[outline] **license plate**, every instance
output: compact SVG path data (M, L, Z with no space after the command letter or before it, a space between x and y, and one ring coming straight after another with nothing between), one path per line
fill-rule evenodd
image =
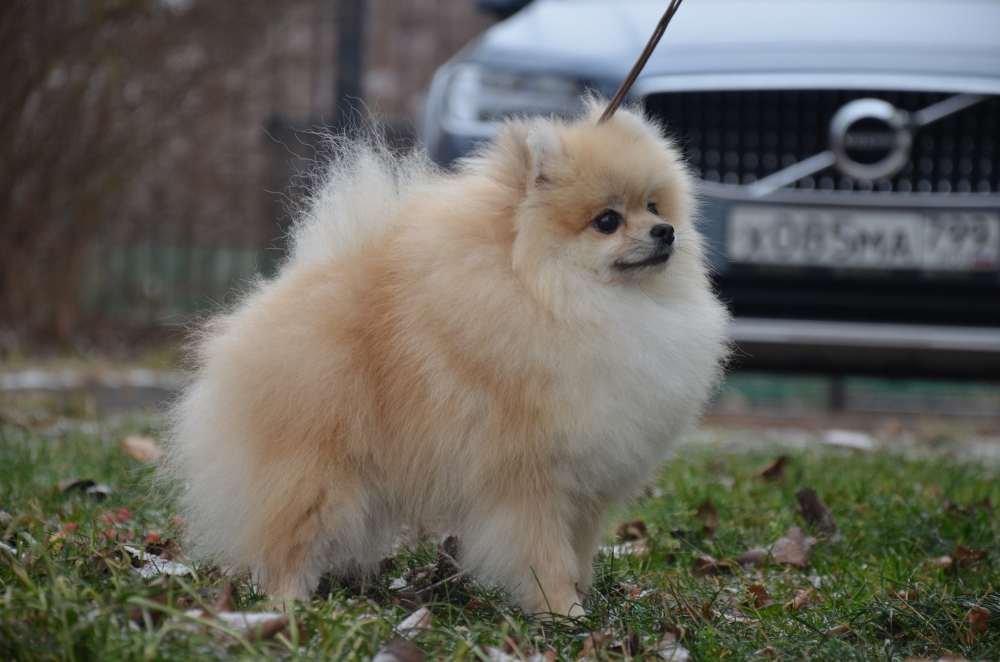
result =
M996 271L1000 266L1000 214L985 212L946 211L853 210L756 206L732 207L728 218L726 244L727 253L731 262L751 264L873 269L903 269L937 271Z

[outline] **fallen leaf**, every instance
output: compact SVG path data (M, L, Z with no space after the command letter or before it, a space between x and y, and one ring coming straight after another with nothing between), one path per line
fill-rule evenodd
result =
M132 564L143 578L149 578L161 574L177 576L192 575L192 569L186 565L177 561L165 559L155 554L148 553L143 549L124 544L123 548L127 553Z
M717 510L710 500L707 500L698 506L695 517L703 522L705 527L710 531L717 529L719 525L719 518Z
M417 594L411 591L402 591L393 600L393 604L397 605L409 610L417 610L422 606L422 602ZM468 610L472 604L471 602L466 607ZM476 602L483 603L480 601L472 601Z
M519 662L519 658L515 655L509 652L490 646L483 646L482 651L491 662Z
M584 659L589 657L596 656L595 651L602 648L609 637L606 633L600 632L593 632L585 638L583 642L583 647L580 655L578 659Z
M770 553L765 549L758 548L746 551L738 557L738 563L745 569L766 565Z
M874 449L875 445L871 435L863 432L835 429L831 429L824 432L823 437L823 443L838 447L862 451L869 451Z
M397 629L400 636L407 638L411 638L419 634L433 625L433 618L430 610L426 607L421 607L415 611L400 623Z
M422 662L426 659L419 648L409 640L399 637L393 637L378 649L372 659L372 662Z
M732 607L728 613L722 613L722 618L729 622L742 624L759 623L758 619L750 618L737 607Z
M957 655L951 653L945 652L940 655L938 662L968 662L970 661Z
M627 541L620 544L610 545L602 545L599 550L606 555L617 557L621 557L627 555L631 555L637 557L641 557L645 555L646 551L646 540L640 539L641 540Z
M626 636L620 641L616 641L607 647L608 652L614 653L623 657L627 660L637 656L642 653L642 647L640 638L638 634L630 628L627 632Z
M138 436L130 436L120 441L119 446L128 454L138 461L145 464L153 464L158 462L164 457L164 452L154 440L148 437Z
M986 632L992 619L992 614L989 609L979 606L973 606L967 613L964 620L970 624L965 633L966 643L971 646L977 642L980 636Z
M771 548L771 557L775 563L794 565L800 567L806 567L810 564L812 547L818 542L813 536L807 536L800 527L790 527L785 536L774 543Z
M240 634L249 641L264 641L269 640L287 627L291 621L290 615L283 612L255 612L251 613L237 612L220 612L214 616Z
M827 507L814 490L810 488L803 488L795 495L800 505L800 513L808 524L829 537L832 542L840 542L841 535Z
M160 540L162 541L148 542L145 546L145 551L158 556L162 559L170 561L183 560L187 558L183 553L178 543L173 539Z
M511 639L509 636L504 651L497 648L483 645L482 650L492 662L553 662L557 659L554 653L550 651L543 654L536 650L530 648L521 649L511 646Z
M757 472L757 476L770 480L778 480L782 478L789 459L788 455L781 455Z
M212 610L218 613L221 612L233 611L235 607L233 599L232 590L230 585L227 581L220 590L213 604Z
M768 646L759 650L755 651L754 655L758 656L771 657L776 657L778 654L777 650L770 646Z
M694 565L694 575L699 577L708 575L730 573L733 571L732 565L727 562L719 561L710 556L706 555L696 558Z
M903 429L901 422L895 418L888 418L881 427L881 434L886 437L894 437L900 434Z
M776 604L775 601L764 587L756 584L749 586L747 591L752 597L752 606L757 609L759 609Z
M929 571L937 569L948 569L953 563L952 557L948 555L937 557L928 560L922 566L925 571Z
M712 609L712 603L707 600L703 602L701 609L701 613L703 617L708 620L712 620L718 616L718 613Z
M636 657L642 654L643 650L641 639L638 633L630 629L629 629L626 636L622 642L622 651L626 659Z
M619 540L623 542L644 539L648 537L648 531L645 523L641 520L633 520L620 523L617 528L617 536Z
M846 623L833 627L826 631L828 635L841 634L850 631L850 625Z
M653 648L653 652L660 658L668 662L689 662L691 658L690 652L684 646L679 643L680 635L675 628L671 628L665 633Z
M453 535L448 535L438 546L438 553L439 559L435 566L435 574L439 581L457 574L462 570L455 558L459 554L459 545L458 538ZM384 569L380 568L383 572L393 569L388 564L396 564L392 559L386 558L381 563Z
M129 619L140 625L145 625L144 607L137 606L129 611ZM162 610L158 609L150 609L146 606L145 611L148 612L151 623L155 626L163 619L166 614L166 609ZM168 597L169 593L166 590L150 597L149 600L166 608L168 604Z
M799 609L810 600L810 598L815 590L815 587L811 586L798 593L793 599L783 605L783 609L788 610L795 610Z
M960 564L963 568L976 563L978 563L988 558L988 553L984 550L973 549L962 545L957 545L952 555Z

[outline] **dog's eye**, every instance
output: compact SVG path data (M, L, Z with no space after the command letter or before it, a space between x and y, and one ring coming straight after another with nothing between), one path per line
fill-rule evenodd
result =
M606 234L612 234L619 228L622 222L622 218L620 214L613 210L606 210L594 219L593 225L597 231Z
M654 202L650 202L647 206L647 211L648 211L653 214L659 216L657 204Z

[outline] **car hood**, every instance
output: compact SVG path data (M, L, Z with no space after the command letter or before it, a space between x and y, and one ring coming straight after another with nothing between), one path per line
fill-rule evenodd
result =
M644 71L642 77L722 73L808 73L819 72L908 74L1000 78L1000 0L689 0L682 5ZM668 3L664 0L538 0L484 34L471 52L470 59L502 66L567 73L600 81L620 80L631 67Z

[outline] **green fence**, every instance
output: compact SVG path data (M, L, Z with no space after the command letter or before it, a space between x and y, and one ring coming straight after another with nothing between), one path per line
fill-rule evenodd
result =
M280 250L213 248L194 246L164 246L151 241L132 245L101 242L94 245L81 285L81 296L86 310L104 319L127 322L133 325L151 325L178 322L230 300L240 287L256 275L273 273L282 254Z

